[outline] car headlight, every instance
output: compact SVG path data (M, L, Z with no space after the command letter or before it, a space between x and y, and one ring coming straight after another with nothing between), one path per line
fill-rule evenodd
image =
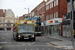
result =
M21 35L18 35L18 37L21 37Z

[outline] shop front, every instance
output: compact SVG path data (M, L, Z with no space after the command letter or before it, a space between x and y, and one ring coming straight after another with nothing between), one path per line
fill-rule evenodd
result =
M71 32L70 21L70 13L66 13L68 14L64 14L63 17L63 22L61 23L63 26L63 37L71 37Z
M62 18L54 18L56 19L48 20L46 22L46 33L49 35L61 35L61 26Z

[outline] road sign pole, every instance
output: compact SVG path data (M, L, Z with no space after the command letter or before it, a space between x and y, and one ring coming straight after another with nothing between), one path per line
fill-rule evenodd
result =
M72 0L70 0L71 6L70 4L71 8L71 12L69 13L71 13L70 18L70 22L71 28L70 26L71 30L71 35L72 45L74 48L74 42L73 31L73 7Z

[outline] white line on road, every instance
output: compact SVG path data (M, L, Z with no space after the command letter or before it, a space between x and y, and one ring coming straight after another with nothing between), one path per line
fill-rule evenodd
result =
M8 43L6 42L0 42L1 43Z

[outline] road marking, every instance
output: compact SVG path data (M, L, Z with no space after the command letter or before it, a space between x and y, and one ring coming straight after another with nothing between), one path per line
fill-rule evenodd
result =
M66 49L66 47L64 46L56 46L49 43L45 43L48 45L56 48Z
M27 50L26 48L25 50Z
M2 49L2 46L0 46L0 49Z
M1 43L8 43L6 42L0 42Z

